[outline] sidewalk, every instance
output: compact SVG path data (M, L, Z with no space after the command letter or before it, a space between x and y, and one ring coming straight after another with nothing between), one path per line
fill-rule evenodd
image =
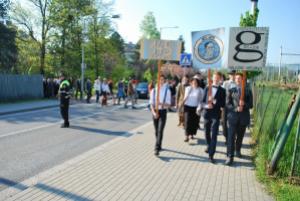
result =
M45 99L41 100L35 100L26 102L14 103L6 103L0 104L0 115L13 114L13 113L24 112L42 109L54 107L58 107L59 105L59 101L56 99Z
M223 136L219 135L218 140L217 152L215 156L216 164L209 163L205 151L204 131L198 132L195 140L189 144L183 142L183 130L177 127L177 113L169 113L163 143L163 150L158 158L153 155L154 141L153 126L151 122L132 131L126 136L120 137L106 144L96 148L61 166L53 171L31 180L31 185L26 181L14 187L18 192L8 199L0 195L0 200L78 200L82 201L99 200L144 200L173 200L184 201L191 200L200 201L204 200L223 201L266 201L273 200L268 194L263 191L263 187L256 181L253 164L250 158L249 134L245 138L242 151L243 159L236 158L233 167L224 166L226 149L225 149Z

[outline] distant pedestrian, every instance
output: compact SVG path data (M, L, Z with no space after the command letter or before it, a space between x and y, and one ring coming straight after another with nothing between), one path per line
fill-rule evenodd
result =
M130 79L128 83L127 92L127 97L124 104L124 108L127 108L128 101L131 101L131 105L132 109L133 109L137 108L133 105L135 105L135 91L133 81L133 79Z
M183 75L181 82L178 86L177 88L176 101L176 106L178 114L179 120L178 125L176 126L184 127L184 104L183 100L184 100L185 89L188 85L189 87L189 80L187 75L185 75L184 77Z
M102 106L108 105L107 104L108 95L110 94L110 90L108 85L107 80L108 79L104 78L101 86L102 98L102 102L101 100Z
M171 104L171 94L168 86L165 82L165 78L162 74L160 77L160 87L158 105L158 112L157 114L156 107L158 91L157 88L152 89L151 94L150 92L150 97L149 101L152 114L153 118L153 122L155 131L155 135L156 141L154 151L154 153L157 157L162 149L162 145L163 133L167 118L167 111Z
M64 74L62 73L60 77L61 82L60 83L59 91L60 97L60 110L62 118L63 118L64 122L61 126L62 128L66 128L70 126L69 121L69 109L70 91L70 84L68 80L66 79Z
M80 99L82 97L81 82L81 80L79 79L76 80L76 85L75 98L77 101L78 97L79 92L80 94Z
M96 95L96 103L99 103L99 99L101 92L101 83L100 79L102 78L98 77L95 81L94 84L94 88Z
M122 97L123 101L125 101L125 88L124 84L125 86L124 79L120 79L119 83L118 81L117 90L117 97L118 101L117 104L120 105L120 101Z
M92 83L89 78L88 80L87 78L86 85L86 92L87 96L86 101L88 103L90 103L90 100L92 96Z

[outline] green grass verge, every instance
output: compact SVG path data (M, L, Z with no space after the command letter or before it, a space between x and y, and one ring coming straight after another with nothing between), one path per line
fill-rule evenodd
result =
M296 120L281 157L277 167L275 175L271 177L267 173L267 163L272 146L277 132L282 124L291 96L296 91L287 90L283 90L276 88L266 86L259 102L260 103L254 112L254 124L255 126L252 130L252 139L257 143L253 151L253 153L255 160L257 178L266 185L268 191L272 193L277 201L300 201L300 186L290 184L288 180L291 170L292 156L293 154L295 138L297 127L298 117ZM300 178L300 160L296 165L296 173ZM267 109L264 118L262 117L265 109ZM263 123L259 133L260 123ZM269 101L268 109L266 107ZM273 95L271 95L273 90Z

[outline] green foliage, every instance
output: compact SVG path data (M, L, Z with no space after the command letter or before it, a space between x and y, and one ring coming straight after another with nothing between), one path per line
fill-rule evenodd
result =
M144 73L143 78L145 81L146 79L149 84L153 79L153 76L150 68L148 68Z
M258 142L255 149L255 159L257 175L260 180L267 184L268 188L275 196L277 200L298 200L296 199L300 194L300 188L292 185L288 184L288 179L290 175L292 157L294 145L297 124L295 123L287 142L277 168L276 173L274 178L271 178L266 175L267 169L267 164L271 149L273 145L276 134L282 123L292 95L296 91L292 91L275 88L266 85L264 91L261 87L254 89L257 99L256 98L257 105L254 111L254 123L255 127L253 129L252 136L254 141ZM297 175L300 176L300 167L298 163L296 170ZM261 129L262 127L260 134L258 131L261 123L263 123ZM267 103L270 97L271 97L268 108L266 108ZM264 121L262 116L265 109L266 109Z
M112 72L111 77L113 78L114 82L116 82L124 78L126 78L131 77L134 72L133 71L133 70L127 67L120 65L119 65L115 67Z
M28 35L20 30L19 30L17 34L17 38L16 43L18 47L19 53L17 63L18 72L21 74L35 74L39 73L39 64L40 66L39 60L40 62L39 53L39 44L35 41L31 39Z
M0 71L7 72L12 72L14 68L17 61L18 51L16 44L15 37L16 39L16 30L12 27L8 27L0 23L0 67Z
M148 12L144 17L144 18L140 25L140 29L143 35L143 38L152 39L159 39L161 34L158 30L156 26L156 20L154 15L153 12Z
M248 10L245 14L245 16L242 14L241 13L240 22L240 27L255 27L257 26L257 22L259 11L260 10L256 8L254 12L254 14L250 14L250 13Z

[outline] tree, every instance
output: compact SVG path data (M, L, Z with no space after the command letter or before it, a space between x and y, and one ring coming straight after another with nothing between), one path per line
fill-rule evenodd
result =
M13 14L12 17L15 22L27 31L28 35L35 41L39 44L40 54L40 72L43 76L44 73L46 50L48 32L51 27L49 21L50 10L49 9L51 2L51 0L28 0L26 1L30 2L34 9L36 9L38 14L37 16L34 16L34 12L27 10L24 8L22 8L20 4L16 4L13 10ZM38 30L34 31L34 24L38 25ZM34 22L35 20L39 21L35 24Z
M240 27L256 27L257 25L257 21L258 19L259 9L257 8L255 9L253 14L249 14L251 13L248 11L244 14L246 15L244 17L242 13L241 15L240 20Z
M144 38L151 39L160 39L160 33L157 28L156 21L153 12L148 12L144 17L144 18L140 25L140 29L143 35L142 37Z
M6 72L11 72L14 68L17 61L18 51L16 44L15 37L16 39L16 30L12 27L7 27L1 23L0 24L0 70Z
M2 19L7 18L5 17L9 14L8 13L10 6L10 2L11 4L10 0L1 0L0 3L0 18L4 18Z

